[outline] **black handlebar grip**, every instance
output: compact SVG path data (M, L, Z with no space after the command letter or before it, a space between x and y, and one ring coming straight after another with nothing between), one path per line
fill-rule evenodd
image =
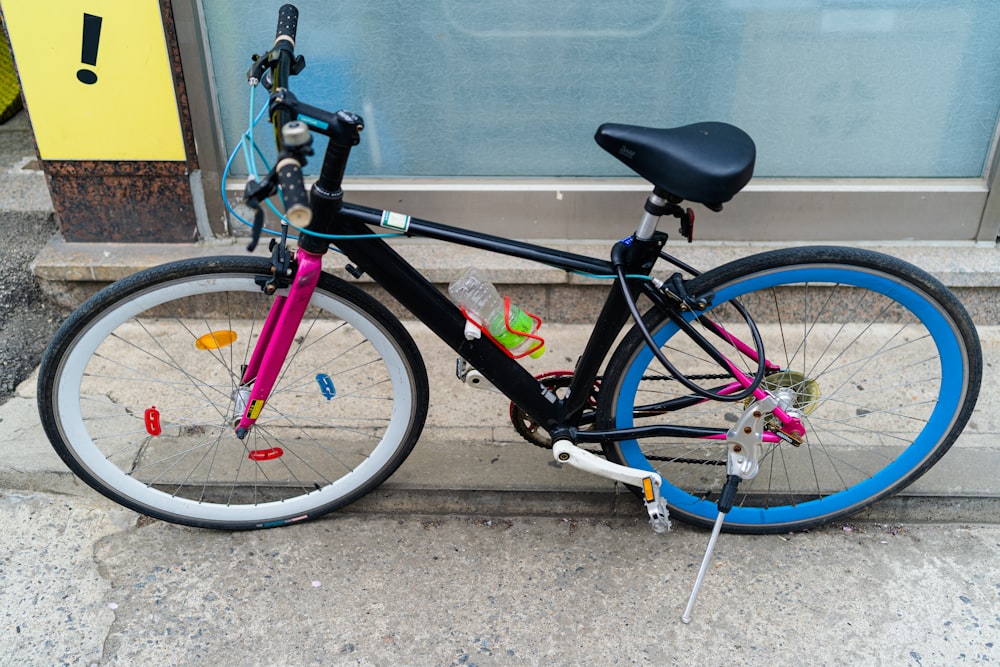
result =
M281 41L283 38L287 38L294 44L296 36L299 12L295 6L290 4L286 4L280 7L279 12L277 29L275 42Z
M305 227L311 221L312 213L309 203L308 194L305 188L300 164L295 158L287 157L278 162L277 168L278 184L282 194L285 207L285 217L293 224L300 227Z

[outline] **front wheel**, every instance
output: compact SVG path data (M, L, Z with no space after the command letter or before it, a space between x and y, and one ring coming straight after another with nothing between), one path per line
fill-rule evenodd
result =
M773 434L763 446L757 476L741 482L736 503L726 518L725 529L736 532L778 532L800 529L845 516L907 486L935 463L955 441L973 412L981 381L982 355L976 331L964 308L944 286L923 271L886 255L851 248L790 248L752 256L706 272L688 283L688 293L711 297L711 308L688 319L714 322L712 339L723 353L752 377L757 368L748 327L732 303L741 301L753 317L763 338L768 367L762 386L805 425L806 435L801 443ZM686 392L660 367L637 330L631 331L614 354L603 379L598 408L599 428L607 429L666 423L727 431L751 402L723 403L684 397ZM658 471L664 479L662 492L675 517L700 525L711 526L717 513L717 495L725 480L727 447L724 439L653 437L605 444L608 459L633 467ZM684 374L717 389L728 382L700 348L694 346L662 312L652 309L645 320L662 350ZM739 351L718 335L720 329L750 345ZM775 434L780 425L771 418L764 427Z
M274 297L265 295L254 279L270 275L270 261L249 256L186 260L141 272L100 291L65 322L46 351L40 368L38 398L42 423L54 448L73 471L96 490L138 512L177 523L209 528L240 529L276 526L312 518L353 501L382 482L405 458L421 433L428 404L427 374L413 340L386 308L356 288L323 273L272 392L253 429L245 439L236 438L233 427L245 409L249 388L239 384Z

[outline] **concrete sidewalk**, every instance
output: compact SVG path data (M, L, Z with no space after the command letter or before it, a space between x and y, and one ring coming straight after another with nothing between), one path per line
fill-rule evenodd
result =
M419 323L407 322L427 365L431 388L431 402L426 429L410 457L380 489L350 507L349 511L606 517L639 514L643 511L631 494L609 481L553 464L550 452L522 441L508 420L508 402L499 394L462 385L454 376L455 354ZM999 379L989 372L1000 355L1000 326L980 327L987 372L976 412L956 445L931 471L894 499L883 501L863 515L864 519L882 521L1000 522L1000 444L997 439L1000 426ZM51 448L41 428L35 402L35 375L20 385L16 397L0 407L0 442L5 443L0 469L0 488L76 494L94 493L70 474ZM590 328L585 325L546 325L548 353L539 360L529 360L532 372L572 368L572 362L582 349Z
M432 397L428 428L410 458L386 484L350 507L306 525L236 533L193 529L145 519L110 502L70 476L44 439L35 409L33 376L0 411L0 583L0 603L8 630L0 633L0 651L8 664L167 665L578 665L649 664L784 666L847 664L949 665L1000 659L997 550L1000 543L996 379L988 375L979 407L966 433L940 463L905 493L847 521L789 535L722 535L689 625L680 622L709 534L677 523L666 536L652 533L635 498L604 480L553 465L548 452L522 442L508 425L505 401L496 393L462 387L453 376L453 355L419 326L408 323L428 363ZM549 326L546 369L575 355L587 329L578 325ZM1000 326L980 329L989 365L997 360Z
M706 532L679 526L666 535L655 535L641 519L602 520L493 514L482 518L370 514L337 515L290 528L236 533L190 529L161 522L141 521L102 498L0 493L0 605L5 631L0 633L0 664L21 666L78 665L290 666L321 665L491 666L684 665L765 667L851 665L952 665L993 663L1000 657L998 525L844 523L793 535L722 535L689 626L680 620L708 538Z

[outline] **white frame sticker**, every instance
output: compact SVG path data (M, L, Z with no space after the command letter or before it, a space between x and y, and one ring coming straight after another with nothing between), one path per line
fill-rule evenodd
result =
M410 224L411 216L386 210L384 210L381 219L380 226L383 227L403 232L407 232Z

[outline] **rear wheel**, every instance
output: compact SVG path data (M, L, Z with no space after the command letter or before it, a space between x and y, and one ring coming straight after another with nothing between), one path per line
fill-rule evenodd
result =
M752 340L746 324L732 303L742 301L758 325L771 367L762 385L800 418L807 432L800 445L786 438L764 445L756 478L741 482L736 503L726 519L726 530L748 532L776 532L803 528L844 516L907 486L933 465L955 441L971 415L979 392L983 362L978 337L965 309L945 287L921 270L885 255L846 248L798 248L759 254L709 271L688 283L689 293L713 296L709 311L689 318L706 317L743 341ZM603 379L598 408L599 427L605 429L664 423L728 430L750 402L688 401L684 408L665 413L669 401L688 393L661 368L637 331L631 331L614 354ZM664 477L663 493L675 517L697 524L710 526L717 513L717 495L725 481L727 448L724 440L659 437L609 443L605 447L609 460L658 472ZM720 369L660 312L653 309L645 319L660 347L683 374L715 387L727 384L724 378L711 379ZM758 366L719 337L713 337L720 350L752 377ZM773 431L779 427L773 418L766 426Z
M98 293L71 316L56 335L44 357L40 371L38 400L43 426L56 451L77 475L106 496L132 509L168 521L202 527L240 529L275 526L312 518L355 500L387 478L405 458L419 437L426 414L428 398L426 371L409 334L386 309L363 292L323 273L270 397L250 434L243 441L234 435L234 424L244 407L249 391L238 384L274 297L265 296L254 279L270 272L270 262L259 258L227 257L184 261L143 271Z

